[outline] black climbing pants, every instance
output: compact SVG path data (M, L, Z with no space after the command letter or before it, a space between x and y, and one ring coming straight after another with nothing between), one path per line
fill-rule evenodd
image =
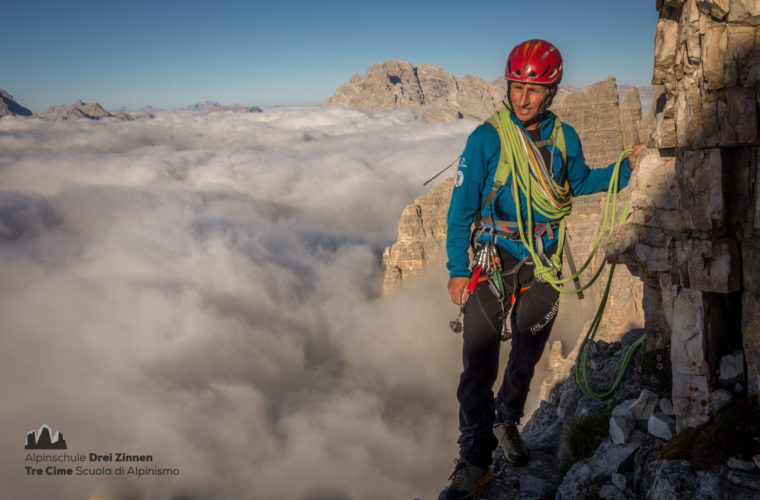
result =
M559 293L547 283L538 282L518 295L511 313L513 327L509 357L503 380L494 400L493 387L498 375L501 340L502 308L496 296L486 283L480 283L466 304L464 313L463 348L463 368L457 393L460 406L460 455L478 467L487 467L491 462L491 453L498 444L492 429L495 422L518 421L524 416L524 408L535 367L542 355L558 310ZM519 290L533 280L533 265L526 265L514 276L506 276L504 280L508 296L513 289ZM519 260L507 252L502 250L503 269L511 269Z

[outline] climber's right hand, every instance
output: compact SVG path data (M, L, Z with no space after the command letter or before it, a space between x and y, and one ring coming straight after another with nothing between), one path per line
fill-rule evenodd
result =
M456 305L462 307L469 293L468 286L470 278L466 277L450 277L448 284L448 290L450 294L452 302Z

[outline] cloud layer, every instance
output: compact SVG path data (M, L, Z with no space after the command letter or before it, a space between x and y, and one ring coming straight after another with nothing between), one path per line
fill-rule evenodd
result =
M160 113L155 119L130 122L52 122L3 118L0 122L0 374L6 387L0 430L0 477L9 498L84 498L96 492L131 492L142 498L352 499L434 497L456 452L456 411L454 392L460 367L459 340L447 332L447 322L456 312L448 302L443 268L391 297L380 296L379 252L395 239L400 210L425 190L421 182L457 157L474 122L427 125L402 112L365 112L340 108L273 108L257 114ZM180 477L143 479L25 477L22 443L26 433L45 423L64 434L71 452L153 454L156 466L181 468Z

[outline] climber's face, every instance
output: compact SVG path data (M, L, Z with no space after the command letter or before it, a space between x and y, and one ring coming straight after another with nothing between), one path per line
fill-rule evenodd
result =
M521 122L525 122L534 118L543 110L544 104L549 96L549 87L542 85L512 81L510 84L510 101L513 107L513 112Z

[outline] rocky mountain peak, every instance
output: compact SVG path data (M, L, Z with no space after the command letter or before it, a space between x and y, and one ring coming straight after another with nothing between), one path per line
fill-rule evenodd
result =
M41 115L46 118L65 120L86 119L97 120L103 118L114 117L118 119L130 120L132 117L125 113L121 113L113 115L107 111L98 103L86 103L80 99L76 99L71 105L57 105L46 108Z
M484 120L500 107L503 94L502 89L475 76L455 77L438 66L423 64L415 66L410 62L391 59L370 65L364 75L356 74L346 83L342 84L324 105L339 104L369 110L385 108L414 110L417 116L429 122L448 122L461 118Z
M238 104L235 104L227 106L215 101L210 101L206 100L180 109L187 111L197 111L209 113L222 112L253 113L262 112L262 108L255 106L246 106Z
M0 89L0 116L23 116L27 117L33 115L32 111L25 107L17 103L11 94L4 90Z

